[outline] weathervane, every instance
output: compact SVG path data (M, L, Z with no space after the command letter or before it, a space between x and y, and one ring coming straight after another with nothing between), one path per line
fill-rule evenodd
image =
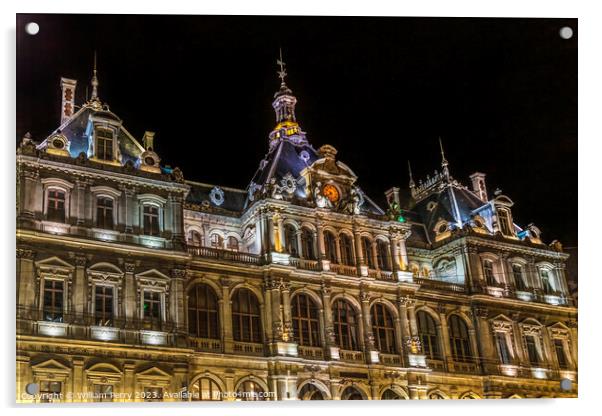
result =
M280 52L279 56L279 59L277 59L277 63L280 67L280 71L276 71L283 85L286 84L284 80L287 74L285 68L286 64L283 60L282 55L282 50L280 47L279 52Z

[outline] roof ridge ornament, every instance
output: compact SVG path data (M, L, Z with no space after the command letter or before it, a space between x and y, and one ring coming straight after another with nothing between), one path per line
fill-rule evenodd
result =
M93 75L91 79L92 93L90 99L88 103L92 105L93 108L99 109L102 107L100 99L98 97L98 90L99 82L97 74L97 53L95 49L94 53L93 70Z
M286 64L283 60L282 53L282 49L280 46L279 51L279 59L277 59L276 64L280 66L280 71L277 71L278 76L281 80L281 87L286 86L285 82L285 78L287 75L286 68L285 70Z
M445 178L445 179L449 181L450 177L449 170L448 166L449 164L445 156L444 150L442 142L441 136L439 136L439 141L442 159L441 165L442 167L442 172Z

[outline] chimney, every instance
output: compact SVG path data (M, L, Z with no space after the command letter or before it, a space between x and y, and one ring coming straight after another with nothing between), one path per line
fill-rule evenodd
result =
M398 187L394 187L384 192L389 206L393 203L395 202L399 207L400 203L399 194L399 189Z
M145 131L143 139L143 145L145 149L146 150L150 151L154 151L154 138L155 132L147 131Z
M74 112L75 92L77 81L72 79L65 78L61 78L62 101L61 110L61 117L60 124L62 124L73 116Z
M475 172L470 177L473 191L483 202L487 202L488 198L485 180L485 173Z

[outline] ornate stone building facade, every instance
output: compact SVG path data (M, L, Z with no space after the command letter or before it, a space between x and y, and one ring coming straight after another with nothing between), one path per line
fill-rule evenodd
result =
M333 146L312 147L295 118L296 98L286 84L281 61L281 85L273 100L277 124L269 135L269 150L246 189L233 189L186 180L180 170L161 166L150 131L138 142L98 95L98 80L94 70L91 98L79 108L74 103L76 80L62 79L61 125L39 143L27 135L17 149L17 400L23 402L55 401L417 399L539 397L576 397L577 357L577 310L568 292L564 268L567 257L559 243L545 245L536 226L519 227L512 217L512 200L499 192L488 193L484 173L471 175L469 188L452 177L442 149L442 171L415 184L410 171L410 203L403 207L396 187L386 192L387 206L381 209L358 185L355 173L339 159ZM572 389L562 391L559 380L572 379ZM25 393L29 383L36 383L38 396Z

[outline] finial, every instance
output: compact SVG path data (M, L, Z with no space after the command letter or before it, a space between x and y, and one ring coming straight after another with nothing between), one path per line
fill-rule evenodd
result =
M285 68L286 64L283 60L282 53L282 48L279 48L279 59L277 59L277 63L280 67L280 71L276 71L278 75L281 80L281 85L285 86L285 78L287 74Z
M439 135L439 141L442 158L442 166L446 166L448 163L445 157L444 150L441 137Z
M91 82L92 87L92 91L91 100L97 100L98 98L98 86L99 84L97 76L97 55L95 50L94 52L94 57L93 76Z
M445 178L445 179L449 181L450 177L448 166L448 162L445 157L444 150L441 137L439 135L439 141L441 152L442 160L441 164L442 168L442 172Z
M415 182L414 182L412 173L410 161L408 159L408 164L409 182L409 187L411 188L415 187Z

